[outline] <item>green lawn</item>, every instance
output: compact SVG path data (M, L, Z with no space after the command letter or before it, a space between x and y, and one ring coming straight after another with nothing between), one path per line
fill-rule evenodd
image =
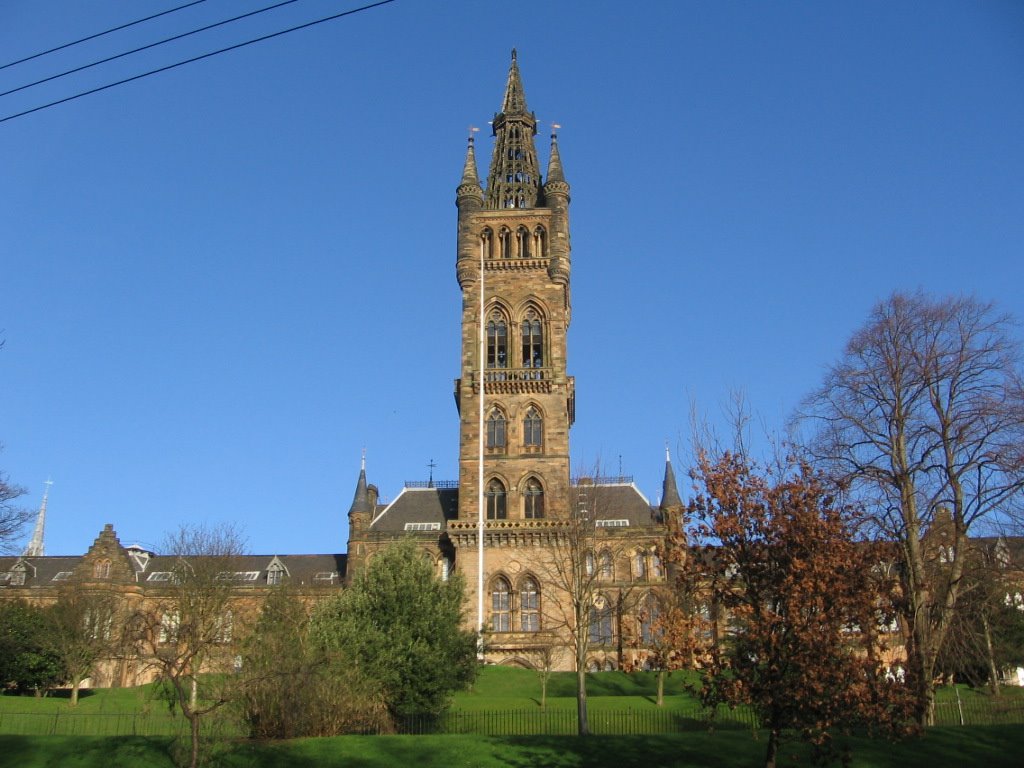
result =
M354 736L269 743L234 742L219 747L209 764L213 768L386 768L407 763L422 768L641 768L684 766L692 768L742 768L761 764L765 742L744 731L641 737L478 737L474 736L366 737ZM1019 768L1024 747L1024 729L1012 725L961 729L941 728L929 731L926 736L897 744L856 740L853 744L853 768L924 768L983 765L987 768ZM133 737L26 737L0 736L0 768L173 768L169 739ZM780 766L806 764L806 750L786 745L781 753Z

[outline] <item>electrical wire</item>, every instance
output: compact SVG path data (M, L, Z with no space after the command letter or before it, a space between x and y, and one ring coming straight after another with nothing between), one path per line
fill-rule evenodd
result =
M173 13L206 1L207 0L193 0L192 2L140 19L97 33L79 39L11 62L0 66L0 70L8 68L79 44L118 31L128 28L153 19Z
M300 30L395 2L395 0L380 0L373 3L253 39L156 69L95 88L27 110L1 118L0 123L5 122L121 85L234 50Z
M0 93L0 97L6 96L45 83L106 63L143 51L153 48L243 19L270 11L300 1L298 0L284 0L275 4L183 33L118 54L83 65Z

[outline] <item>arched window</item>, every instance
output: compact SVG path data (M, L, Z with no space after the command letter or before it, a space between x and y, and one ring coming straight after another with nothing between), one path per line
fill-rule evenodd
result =
M594 575L595 571L595 559L592 550L585 553L584 567L586 576L590 577Z
M504 414L498 407L492 409L487 421L487 440L486 444L488 449L503 449L506 445L506 420Z
M482 232L480 238L481 250L483 258L488 259L493 258L492 242L493 234L490 228L485 228Z
M531 406L524 417L523 426L523 442L525 446L538 447L542 445L542 419L540 414L536 407Z
M522 368L538 368L543 367L543 349L542 322L537 312L531 308L526 314L522 323Z
M659 617L660 607L657 598L652 594L648 594L640 603L639 619L640 623L640 636L641 642L645 645L649 645L655 640L656 624Z
M542 226L538 226L534 231L534 255L538 258L543 258L547 255L546 232Z
M610 581L614 579L614 566L612 554L606 550L600 553L599 563L600 567L599 578L603 580Z
M646 560L645 553L641 551L637 551L633 557L633 562L634 578L637 580L644 580L646 577Z
M537 583L531 577L527 577L522 583L520 590L520 630L526 632L535 632L540 630L539 597L539 591Z
M502 227L499 232L499 258L503 259L507 259L511 258L511 233L509 229L505 227Z
M610 645L613 639L612 620L612 608L609 600L603 595L597 595L590 610L589 639L592 644L599 645Z
M491 626L492 632L511 632L511 590L508 582L503 578L499 578L494 581L492 589Z
M445 582L449 580L453 571L453 561L446 555L442 555L437 564L437 570L440 580Z
M660 555L655 551L650 552L650 578L655 579L660 579L663 575L663 569Z
M524 501L524 517L527 519L540 519L544 517L544 491L539 481L534 478L530 478L526 483L523 493Z
M107 559L102 559L95 562L93 572L94 578L101 579L106 579L110 577L111 560Z
M500 310L494 308L487 323L487 368L507 368L507 326L504 316Z
M518 256L525 259L531 257L531 236L528 230L521 225L517 230L516 235Z
M506 519L507 515L506 504L506 491L505 487L499 479L492 479L487 486L486 495L486 517L491 520L502 519Z

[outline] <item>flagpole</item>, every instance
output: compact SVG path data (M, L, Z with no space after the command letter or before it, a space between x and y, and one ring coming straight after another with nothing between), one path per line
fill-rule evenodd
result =
M484 479L484 404L486 356L485 282L484 278L485 264L485 250L484 243L480 242L480 299L479 358L480 373L479 382L478 435L479 452L478 457L478 570L477 578L478 616L478 655L483 658L484 610L484 536L485 514Z

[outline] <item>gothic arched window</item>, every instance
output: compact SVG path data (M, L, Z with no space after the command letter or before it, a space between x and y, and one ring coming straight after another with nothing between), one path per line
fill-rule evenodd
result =
M540 414L536 407L531 406L524 417L523 426L523 444L526 446L538 447L542 445L542 419Z
M528 519L540 519L544 517L544 491L539 481L534 478L530 478L527 482L523 491L524 503L524 517Z
M499 479L492 479L488 484L486 492L486 518L492 520L503 519L507 519L507 512L506 503L507 497L505 487Z
M655 638L656 627L656 623L659 617L660 607L657 599L654 594L649 594L641 601L639 614L640 628L640 636L641 642L645 645L650 645Z
M506 368L508 364L507 349L507 341L508 337L507 326L504 316L500 310L494 309L491 314L487 324L487 368Z
M534 255L538 258L544 258L547 254L546 231L542 226L538 226L534 231Z
M646 557L644 551L637 551L633 557L633 562L634 578L637 580L643 580L647 577L646 566Z
M487 421L487 439L486 446L490 449L503 449L506 445L506 420L504 414L499 408L495 407L491 412Z
M499 577L494 581L492 589L491 628L492 632L511 632L511 591L509 583L503 578Z
M110 577L111 560L107 559L102 559L95 562L93 572L94 578L101 579L106 579Z
M485 228L482 232L480 238L481 249L483 258L488 259L493 258L492 243L493 234L490 228Z
M520 589L520 630L526 632L535 632L540 630L539 595L539 591L537 583L532 577L527 577L522 583Z
M517 230L516 235L518 254L519 258L531 258L531 236L528 230L521 225Z
M537 311L531 308L526 314L522 323L522 368L542 368L544 363L543 354L543 342L542 323Z
M499 258L503 259L507 259L511 258L511 233L509 229L503 226L499 232Z
M596 595L590 610L589 639L592 644L599 645L610 645L613 639L612 616L612 607L609 600L603 595Z
M601 580L610 581L614 579L614 566L612 554L606 550L600 553L599 562L599 577Z

